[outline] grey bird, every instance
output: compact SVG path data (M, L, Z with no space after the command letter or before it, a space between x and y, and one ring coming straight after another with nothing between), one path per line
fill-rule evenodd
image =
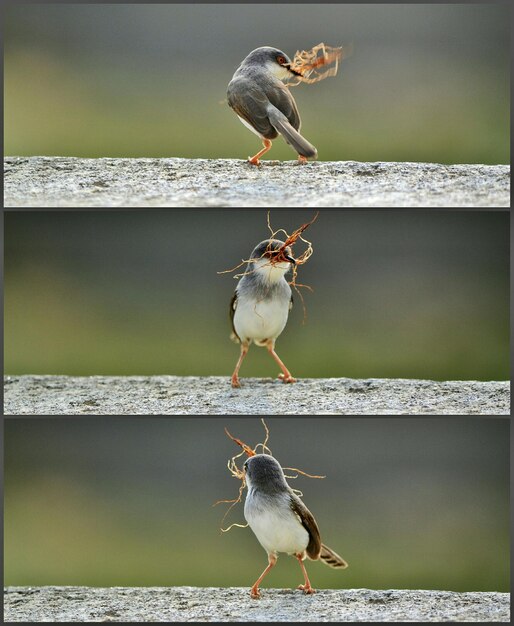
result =
M276 48L265 46L251 51L237 69L228 85L227 96L229 106L235 111L242 123L261 138L264 148L248 160L252 165L259 165L259 158L271 148L273 140L280 134L291 147L298 153L300 162L304 162L309 158L317 158L317 149L299 133L301 122L296 103L289 90L282 80L291 75L302 75L293 69L291 59L283 52Z
M250 527L268 555L268 565L251 589L251 598L260 598L259 586L263 579L275 564L280 551L295 556L299 562L304 578L304 584L297 586L307 595L315 592L310 583L303 561L307 557L312 560L319 560L334 568L344 569L349 565L338 554L321 542L319 528L312 514L302 501L293 491L288 484L281 466L275 458L268 454L257 454L248 458L244 464L245 479L248 489L244 507L244 515Z
M259 243L252 252L245 274L240 278L230 305L230 315L233 332L231 338L240 343L240 356L231 379L232 387L241 387L238 374L241 364L248 351L252 340L257 346L265 347L278 364L282 372L279 376L285 384L297 382L275 352L275 341L285 327L292 304L292 296L291 289L284 276L296 262L289 246L284 248L284 242L276 239L268 239Z

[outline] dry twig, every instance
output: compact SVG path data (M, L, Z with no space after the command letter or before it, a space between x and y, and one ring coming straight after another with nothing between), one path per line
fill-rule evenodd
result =
M294 57L290 68L302 75L292 75L287 81L287 85L290 87L303 83L311 84L337 74L339 61L351 55L353 50L353 45L337 47L332 47L321 43L307 51L297 51Z

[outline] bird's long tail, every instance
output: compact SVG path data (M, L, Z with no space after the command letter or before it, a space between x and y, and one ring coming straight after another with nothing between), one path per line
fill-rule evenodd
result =
M348 567L348 563L341 557L326 545L322 544L321 549L320 558L323 562L331 567L336 568L343 569Z
M310 143L297 131L291 125L285 115L274 106L270 105L268 108L268 116L272 125L284 138L288 144L290 144L297 153L307 158L317 158L317 149Z

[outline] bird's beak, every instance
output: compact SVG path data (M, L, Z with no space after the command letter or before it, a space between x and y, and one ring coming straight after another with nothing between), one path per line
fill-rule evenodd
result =
M293 265L295 266L296 264L296 260L292 257L288 255L284 255L284 258L288 261Z
M302 74L296 70L292 69L290 62L283 65L292 73L298 76L302 76Z

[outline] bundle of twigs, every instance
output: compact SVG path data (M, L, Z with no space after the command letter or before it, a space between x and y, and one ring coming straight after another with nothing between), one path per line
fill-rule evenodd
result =
M353 50L353 46L349 45L338 47L332 47L321 43L306 51L297 51L292 61L291 68L297 74L287 79L287 86L295 86L303 82L309 84L317 82L326 78L337 74L339 63L342 59L350 56Z

